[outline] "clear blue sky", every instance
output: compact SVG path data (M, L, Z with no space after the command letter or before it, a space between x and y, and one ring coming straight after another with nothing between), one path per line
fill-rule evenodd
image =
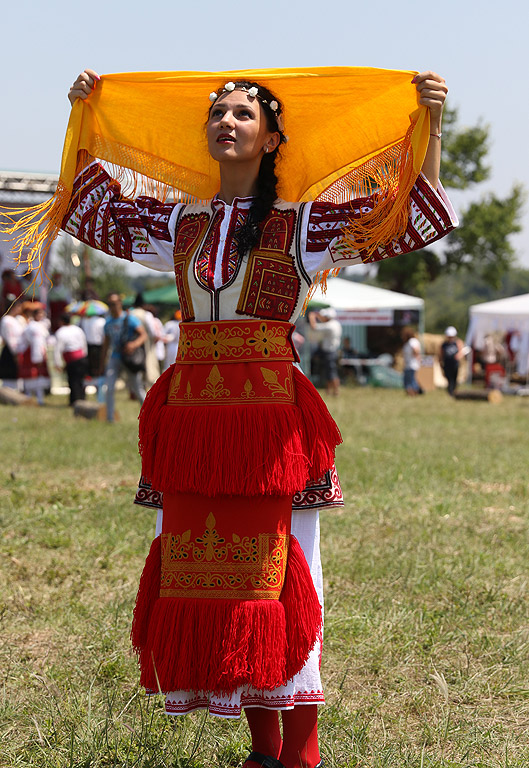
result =
M501 195L507 194L515 181L521 181L529 191L529 157L527 138L529 132L528 55L529 5L521 0L499 2L470 0L381 0L361 3L350 0L269 0L262 2L235 0L150 0L94 0L90 2L18 0L4 5L0 13L3 107L0 122L0 169L57 172L69 110L66 92L78 72L88 65L101 73L149 70L218 70L259 67L352 65L405 69L435 69L445 77L450 89L450 105L458 108L461 126L481 121L490 127L492 179L454 203L469 201L494 188ZM524 215L524 233L514 239L521 263L529 268L529 200Z

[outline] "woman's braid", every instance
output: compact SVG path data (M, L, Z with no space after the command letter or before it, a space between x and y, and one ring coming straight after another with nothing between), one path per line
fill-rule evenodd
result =
M257 183L257 192L244 224L234 235L237 242L238 257L243 258L259 241L261 230L260 226L272 208L277 198L277 189L278 179L275 172L275 165L278 154L277 149L272 152L263 156L260 167Z
M278 127L277 115L283 111L279 101L272 92L265 87L255 82L239 81L235 83L235 87L241 86L247 90L253 87L258 88L260 104L266 118L268 129L272 132L280 132L280 144L271 152L263 155L257 181L257 192L245 222L234 236L237 242L238 257L243 258L259 241L262 223L270 212L277 198L278 179L275 170L275 165L278 158L280 145L287 141L285 134ZM275 100L279 108L274 112L268 105Z

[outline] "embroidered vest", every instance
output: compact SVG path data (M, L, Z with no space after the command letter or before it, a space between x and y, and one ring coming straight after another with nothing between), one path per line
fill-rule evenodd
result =
M280 320L290 322L298 315L311 282L302 265L301 257L304 204L293 204L279 201L263 222L260 240L245 259L237 259L233 274L220 288L212 289L201 278L198 271L198 259L206 243L210 249L219 245L210 241L213 218L211 207L205 205L189 206L183 208L177 221L174 250L175 279L184 321L203 321L233 319L239 315L267 320Z

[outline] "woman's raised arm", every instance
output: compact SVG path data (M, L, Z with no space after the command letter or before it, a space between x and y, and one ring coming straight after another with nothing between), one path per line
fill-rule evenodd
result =
M430 114L430 140L421 171L435 190L438 187L441 155L441 141L442 113L448 90L444 79L436 73L431 71L426 71L415 76L412 81L416 86L420 104L428 107Z
M175 228L170 223L180 206L173 203L164 203L148 197L139 197L135 200L122 197L120 185L88 154L85 166L75 179L70 205L62 224L62 229L88 245L120 258L137 262L159 271L173 271L172 249L172 234ZM101 78L93 69L85 69L77 78L70 89L68 96L72 106L78 98L85 99L93 92Z

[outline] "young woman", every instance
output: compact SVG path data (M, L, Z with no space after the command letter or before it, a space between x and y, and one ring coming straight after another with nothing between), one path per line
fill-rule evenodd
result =
M19 375L23 382L25 394L36 397L39 406L45 406L45 394L50 385L50 380L47 362L48 339L50 334L49 325L44 307L40 302L22 302L22 314L27 320L27 324L19 341L18 350L21 355L21 364L19 370Z
M245 764L313 768L320 763L317 733L317 705L324 702L319 670L322 633L321 616L323 601L319 542L318 509L341 503L341 493L333 461L340 434L319 396L295 364L297 356L291 342L292 330L314 278L327 270L421 248L451 231L457 220L438 182L442 111L447 90L443 79L430 71L413 78L420 100L430 111L430 139L422 171L410 194L408 227L403 235L368 252L348 245L344 233L349 222L376 208L377 195L355 202L290 203L277 199L276 162L284 142L283 107L276 95L258 82L222 82L213 94L206 127L208 151L220 169L220 190L211 201L191 205L163 202L146 197L125 200L118 185L98 163L84 157L63 227L75 237L110 254L175 273L182 314L178 360L160 378L146 398L139 424L143 476L137 499L163 510L139 588L132 634L146 688L165 692L167 713L182 714L206 706L212 714L236 718L244 707L252 735L252 751ZM90 98L100 79L92 69L81 73L69 91L70 102ZM282 711L282 737L277 712Z

